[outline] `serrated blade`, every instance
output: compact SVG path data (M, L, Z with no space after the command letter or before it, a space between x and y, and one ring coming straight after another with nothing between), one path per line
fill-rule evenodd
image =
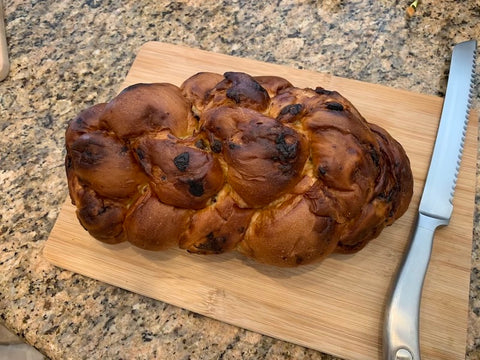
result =
M451 216L453 208L452 202L461 159L471 103L475 65L477 44L475 40L458 43L453 49L449 77L441 117L429 170L419 208L421 214L440 219L449 220Z

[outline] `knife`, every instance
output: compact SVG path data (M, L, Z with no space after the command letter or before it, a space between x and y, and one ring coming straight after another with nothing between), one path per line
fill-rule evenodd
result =
M421 294L424 280L431 254L434 234L437 227L448 225L453 209L453 197L462 155L470 107L471 103L477 44L475 40L458 43L453 49L446 94L429 169L419 207L414 231L404 258L399 270L385 311L383 349L385 360L420 360L419 331L419 318Z

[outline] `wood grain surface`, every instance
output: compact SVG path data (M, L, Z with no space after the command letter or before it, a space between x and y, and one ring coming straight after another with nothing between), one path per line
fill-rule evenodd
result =
M150 41L141 48L122 87L139 82L168 82L179 85L188 77L200 71L244 71L254 75L276 75L285 77L298 87L322 87L336 90L353 102L366 119L387 129L404 147L410 159L415 181L414 197L408 212L359 253L352 255L334 255L320 263L292 269L283 269L257 264L235 253L211 256L189 255L178 249L161 252L142 251L127 244L105 245L91 238L77 221L74 208L67 199L45 246L44 254L49 261L58 266L243 328L349 359L376 359L381 357L383 313L390 286L408 241L427 171L442 105L443 99L334 76ZM437 231L430 265L425 282L421 308L421 351L424 359L464 359L466 335L475 187L477 115L472 112L466 138L465 149L454 200L454 212L450 225Z

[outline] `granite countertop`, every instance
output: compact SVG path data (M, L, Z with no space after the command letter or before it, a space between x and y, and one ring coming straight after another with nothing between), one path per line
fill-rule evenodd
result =
M64 132L67 121L87 106L112 99L126 75L140 46L150 39L322 72L422 93L442 96L445 91L451 47L454 43L480 37L480 13L476 1L421 1L416 16L409 18L404 15L409 1L307 1L281 0L274 2L187 0L175 2L163 1L102 1L4 0L8 47L11 64L10 74L0 85L0 244L0 321L51 359L135 358L182 359L335 359L327 355L216 321L52 266L42 255L42 250L67 194L67 186L64 172ZM480 359L480 223L477 211L474 220L469 320L466 359ZM477 107L479 98L477 93L474 100Z

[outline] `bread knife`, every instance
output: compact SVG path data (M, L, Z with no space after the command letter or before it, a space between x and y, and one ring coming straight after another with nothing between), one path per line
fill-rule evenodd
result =
M473 81L475 72L476 50L477 44L474 39L455 45L453 49L446 93L432 156L417 215L415 227L402 263L399 268L386 308L384 321L383 350L385 360L420 360L419 329L420 302L424 279L430 259L435 231L438 227L448 225L453 211L453 197L462 155L472 97Z

